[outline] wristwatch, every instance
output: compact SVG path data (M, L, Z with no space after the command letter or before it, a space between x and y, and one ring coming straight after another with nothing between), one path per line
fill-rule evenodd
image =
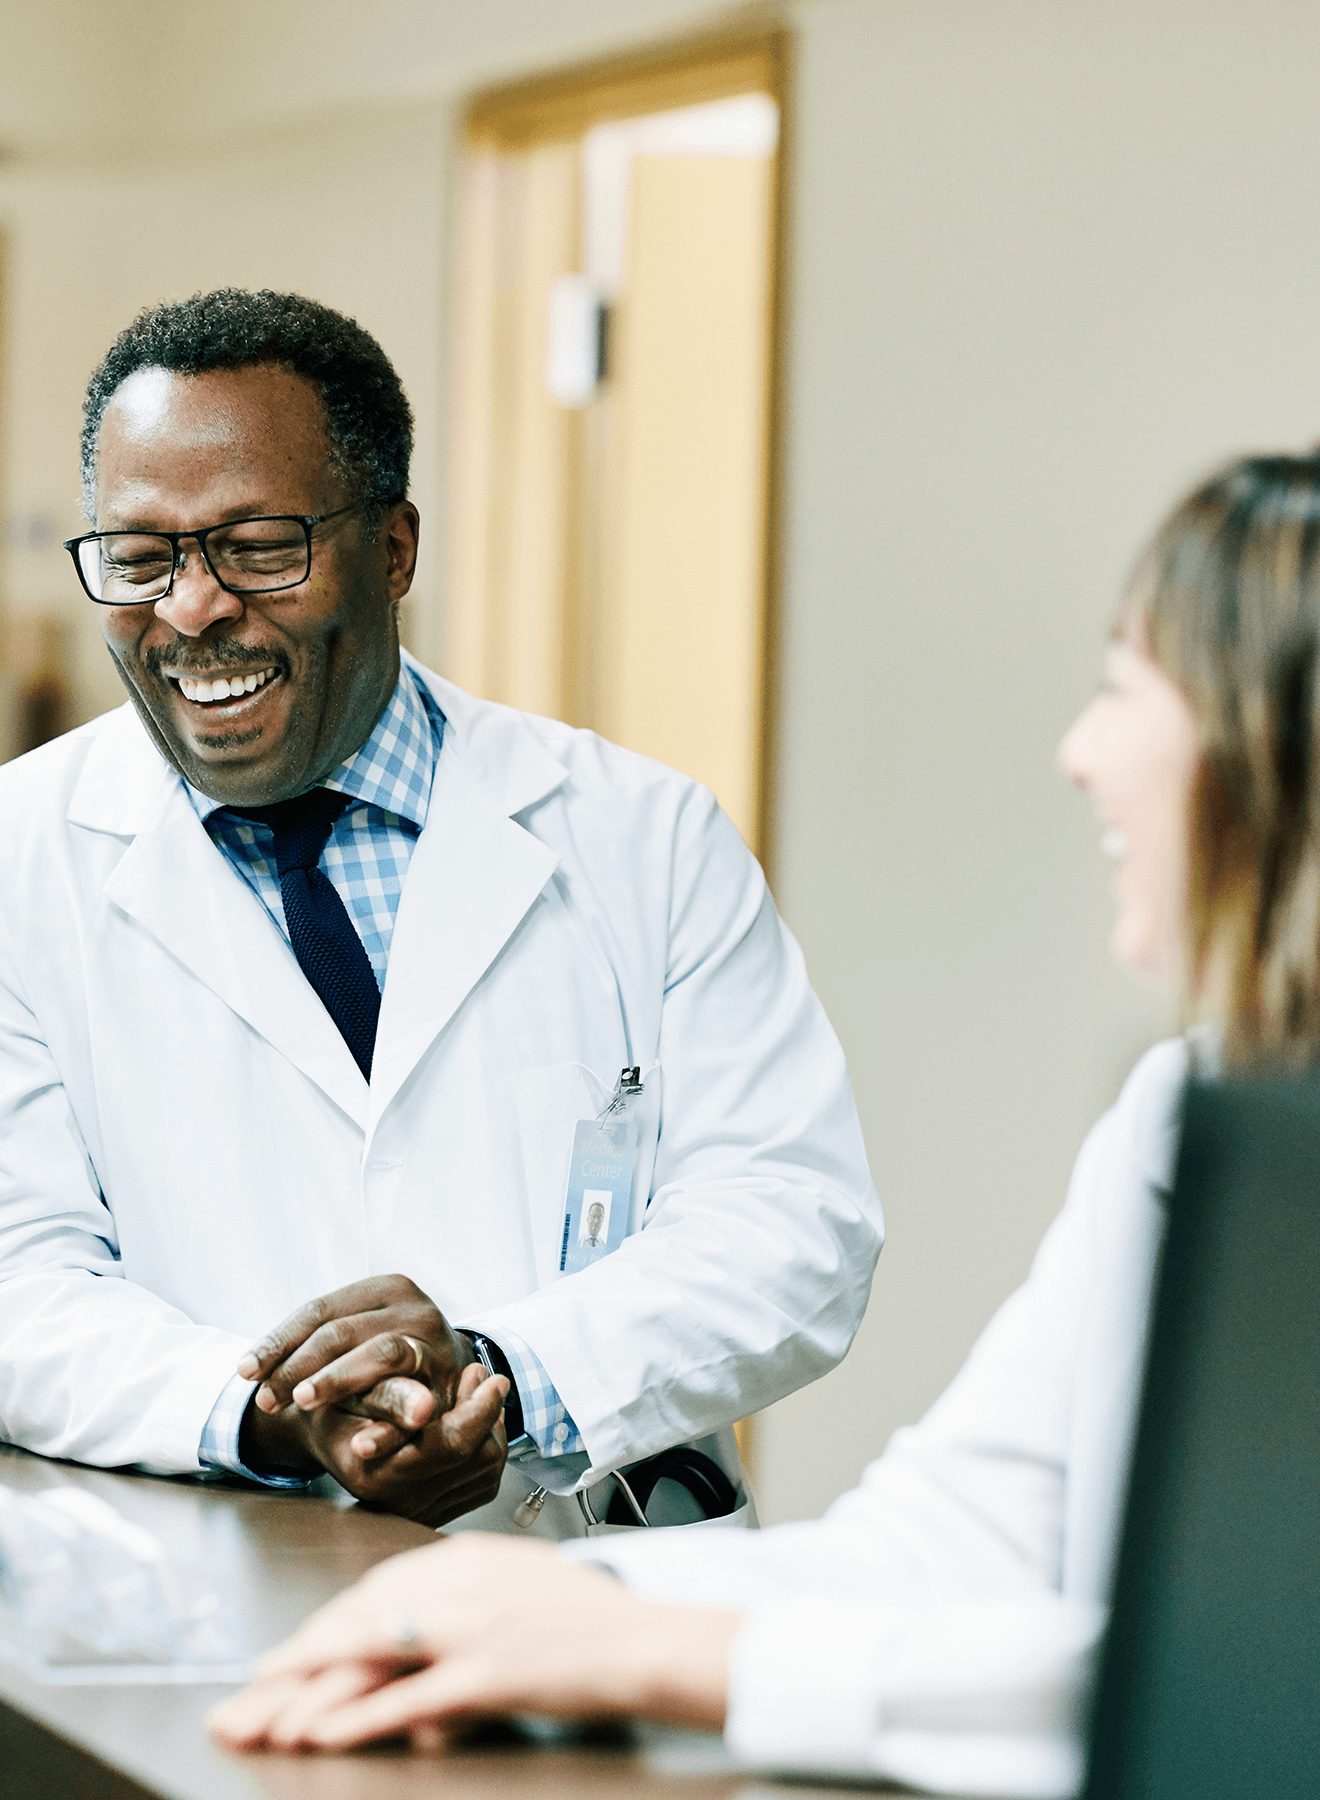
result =
M478 1358L489 1373L504 1376L510 1384L504 1403L504 1416L509 1459L515 1461L540 1454L537 1445L525 1428L517 1383L507 1357L498 1344L479 1333L471 1331L470 1335Z

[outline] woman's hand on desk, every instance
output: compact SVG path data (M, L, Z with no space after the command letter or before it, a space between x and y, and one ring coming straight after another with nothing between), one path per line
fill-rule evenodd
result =
M523 1711L568 1720L623 1716L715 1729L724 1724L731 1645L742 1618L735 1612L680 1607L639 1597L606 1574L561 1558L551 1546L473 1533L392 1558L316 1614L285 1644L262 1660L260 1679L211 1714L214 1735L233 1748L337 1749L400 1733L411 1733L420 1747L439 1748L477 1719Z

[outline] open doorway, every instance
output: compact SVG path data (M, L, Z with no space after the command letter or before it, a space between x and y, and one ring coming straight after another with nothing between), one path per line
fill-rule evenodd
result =
M672 54L482 95L468 114L459 232L447 672L462 685L488 697L578 723L706 781L758 855L766 845L778 244L781 238L786 39L776 33L691 46Z

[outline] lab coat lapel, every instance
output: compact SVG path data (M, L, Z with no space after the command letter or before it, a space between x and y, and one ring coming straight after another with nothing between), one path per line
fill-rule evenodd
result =
M419 1061L508 942L559 864L556 854L511 816L544 796L565 780L566 770L543 749L515 714L485 708L441 681L432 682L448 722L425 825L410 862L392 940L373 1063L369 1130L375 1125ZM479 745L467 734L468 725L485 724Z
M102 734L74 794L68 814L76 822L133 838L103 889L104 897L143 926L181 963L364 1128L367 1120L367 1085L338 1030L302 974L291 949L254 892L211 841L179 781L135 724Z

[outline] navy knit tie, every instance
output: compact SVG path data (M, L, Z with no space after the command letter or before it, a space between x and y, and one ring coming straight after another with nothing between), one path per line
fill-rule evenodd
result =
M291 800L258 809L229 808L240 817L265 823L272 831L284 913L291 945L303 972L335 1022L367 1081L370 1077L381 996L370 959L339 895L318 864L334 820L352 803L349 795L318 787Z

